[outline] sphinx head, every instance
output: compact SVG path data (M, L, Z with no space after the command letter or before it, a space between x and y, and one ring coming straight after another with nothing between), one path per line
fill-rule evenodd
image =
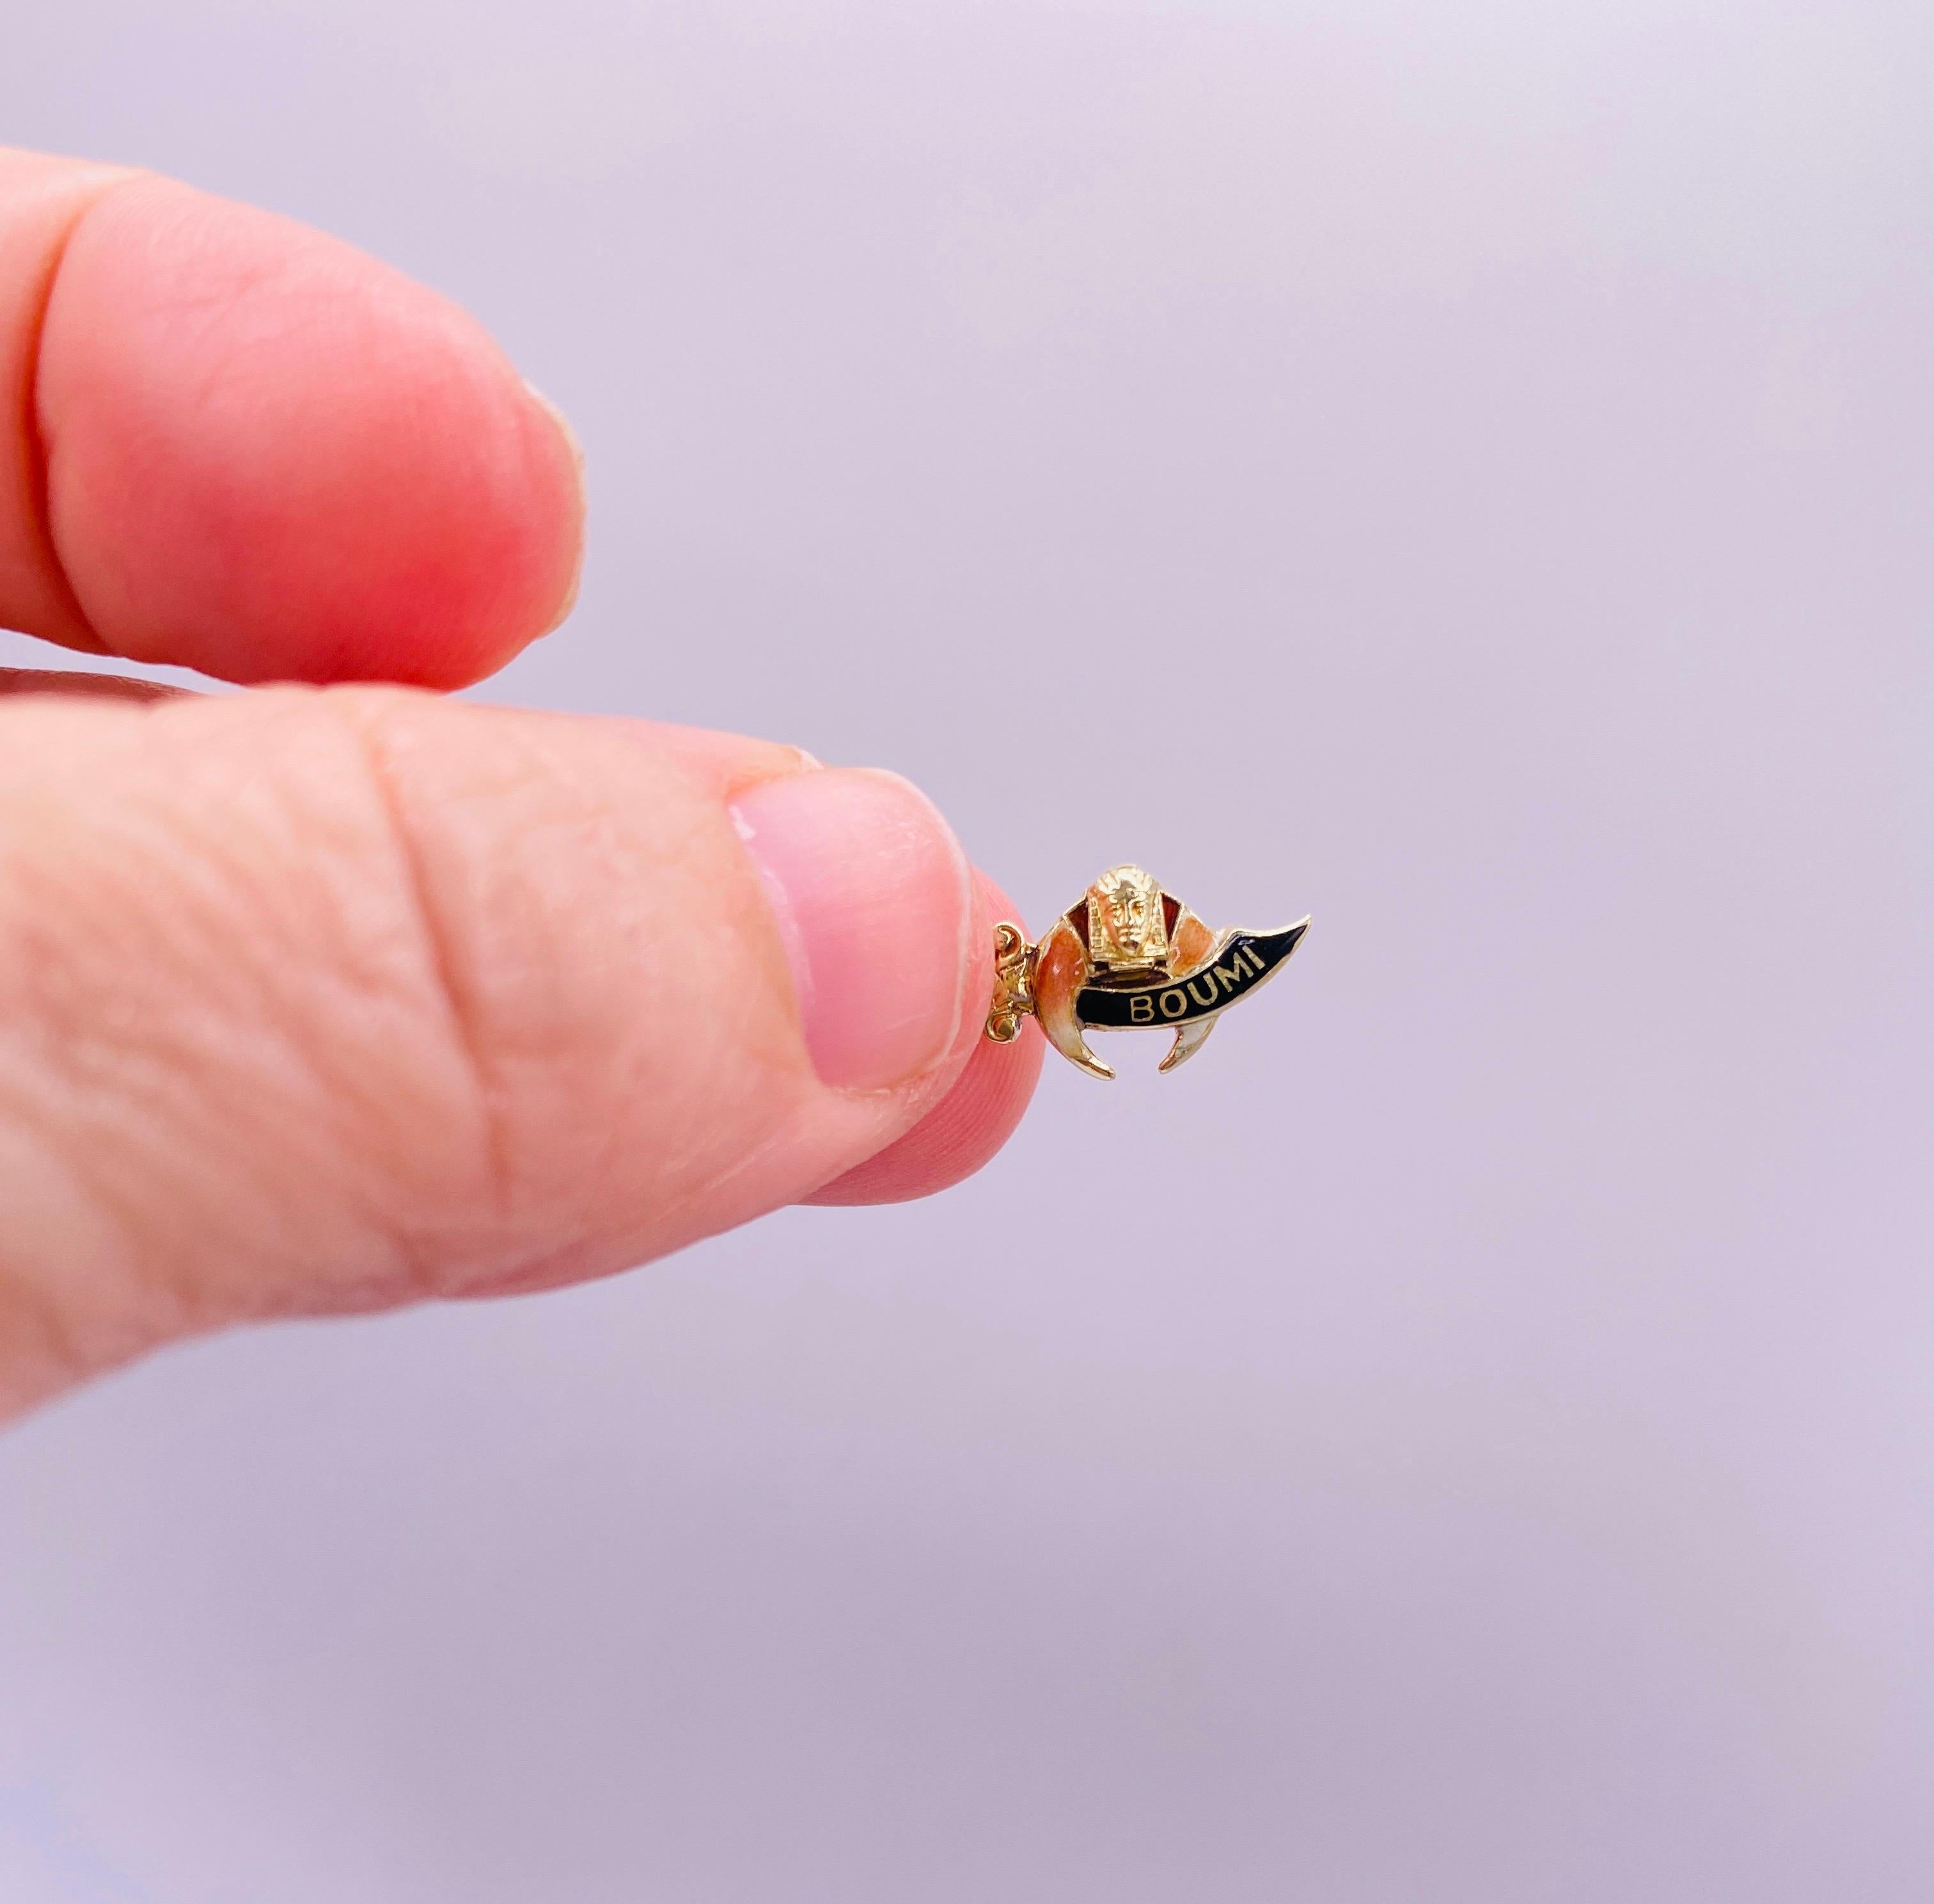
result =
M1151 970L1164 967L1169 955L1168 934L1161 888L1152 876L1138 867L1129 865L1112 868L1090 887L1087 894L1089 954L1097 967L1112 972Z

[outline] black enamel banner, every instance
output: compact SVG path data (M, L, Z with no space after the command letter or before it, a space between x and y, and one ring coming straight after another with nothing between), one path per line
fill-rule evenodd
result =
M1290 956L1308 927L1306 920L1279 931L1259 934L1234 930L1218 946L1215 956L1189 978L1119 989L1092 984L1082 987L1076 997L1076 1016L1086 1026L1109 1029L1184 1024L1213 1015L1261 984Z

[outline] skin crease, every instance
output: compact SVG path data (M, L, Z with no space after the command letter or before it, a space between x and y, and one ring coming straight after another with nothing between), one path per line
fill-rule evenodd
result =
M550 625L570 598L582 553L582 497L575 446L469 319L335 241L158 179L0 154L0 620L63 643L252 681L325 683L212 699L90 678L0 675L0 1410L20 1407L164 1341L243 1319L535 1288L621 1270L791 1201L861 1203L929 1194L979 1168L1014 1128L1038 1075L1040 1038L988 1044L970 1008L938 1063L884 1090L833 1091L812 1073L779 929L728 807L749 787L821 770L794 747L649 724L490 709L365 682L441 687L476 679ZM972 1005L994 917L1018 916L981 879L956 970L935 972L935 987Z

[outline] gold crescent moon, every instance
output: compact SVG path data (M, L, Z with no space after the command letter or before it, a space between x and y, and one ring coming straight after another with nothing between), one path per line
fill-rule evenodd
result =
M1299 944L1309 920L1263 933L1233 926L1219 934L1138 867L1123 864L1103 875L1074 906L1060 916L1037 946L1011 920L995 926L995 972L985 1035L996 1044L1012 1041L1026 1016L1034 1015L1053 1048L1087 1074L1106 1080L1115 1074L1087 1045L1083 1029L1172 1026L1176 1035L1159 1070L1173 1071L1202 1047L1221 1012L1272 976Z
M1093 971L1086 946L1068 916L1063 915L1039 945L1032 981L1036 1013L1045 1035L1056 1050L1089 1074L1109 1080L1116 1074L1087 1045L1076 1010L1077 996ZM1182 905L1170 935L1171 956L1167 976L1173 981L1184 980L1196 973L1214 957L1217 937L1196 914ZM1180 1027L1159 1068L1170 1071L1199 1050L1214 1026L1211 1020Z

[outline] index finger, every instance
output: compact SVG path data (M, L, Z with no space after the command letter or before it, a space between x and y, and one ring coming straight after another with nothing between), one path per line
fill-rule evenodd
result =
M575 444L555 411L526 385L480 327L445 300L348 246L286 220L148 175L0 150L0 622L76 648L185 666L234 681L377 679L450 688L488 674L562 616L573 594L582 544L583 490Z

